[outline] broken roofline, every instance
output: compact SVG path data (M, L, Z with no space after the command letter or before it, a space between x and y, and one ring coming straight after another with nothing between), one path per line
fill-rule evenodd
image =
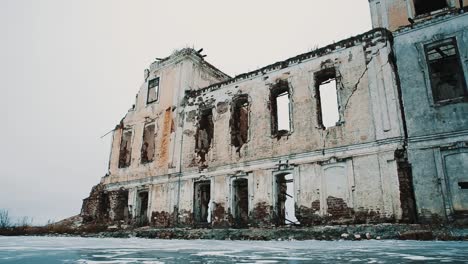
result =
M233 78L196 90L192 90L186 91L186 95L190 97L193 96L197 96L205 92L217 90L224 86L238 82L247 79L268 73L279 69L283 69L302 62L308 59L319 57L326 55L341 49L344 49L355 46L375 37L383 37L387 40L392 40L392 33L384 28L376 28L362 34L345 39L318 49L289 58L285 60L274 63L253 71L237 75ZM376 33L381 33L381 35L376 35Z
M202 48L198 51L192 48L182 48L184 49L177 50L167 57L163 58L157 58L156 61L152 62L149 67L150 73L172 63L176 62L182 58L186 58L189 57L195 60L211 69L218 77L226 79L231 79L232 77L220 70L216 67L208 62L204 58L205 56L201 54Z
M441 11L434 14L426 14L420 15L414 18L413 23L409 25L402 26L395 30L393 34L398 35L408 32L426 27L433 25L437 23L442 23L448 20L456 18L460 16L466 15L466 12L468 12L468 6L461 8L455 8L445 9ZM461 9L464 12L460 12Z

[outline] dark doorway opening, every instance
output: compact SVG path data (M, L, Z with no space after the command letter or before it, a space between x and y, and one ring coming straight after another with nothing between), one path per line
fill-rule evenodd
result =
M194 218L195 222L200 223L207 223L211 222L210 216L210 205L209 207L211 197L210 196L210 181L195 182L194 213Z
M233 195L234 207L233 205L234 213L235 225L240 227L248 225L249 215L249 207L248 184L248 180L242 178L233 181Z
M148 224L148 219L147 215L148 209L148 191L143 191L138 193L138 199L137 224L141 226L149 225Z
M288 225L299 224L299 223L295 215L294 187L293 174L288 173L276 175L276 195L277 193L276 202L276 207L277 225Z

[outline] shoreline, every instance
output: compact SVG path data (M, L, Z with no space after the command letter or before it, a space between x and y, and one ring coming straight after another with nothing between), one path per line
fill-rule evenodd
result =
M58 236L108 238L131 238L135 237L153 239L171 239L194 240L198 239L215 240L249 240L254 241L259 240L263 241L310 240L350 240L354 241L365 240L409 240L432 241L468 241L468 227L450 226L433 226L414 224L375 224L373 225L356 225L301 227L281 227L237 229L225 229L205 228L201 229L189 228L165 228L143 227L135 228L131 227L123 228L112 226L91 225L74 228L62 226L28 227L16 227L5 229L0 229L0 236Z

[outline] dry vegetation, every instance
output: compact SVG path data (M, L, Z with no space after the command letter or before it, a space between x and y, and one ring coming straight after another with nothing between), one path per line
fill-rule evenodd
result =
M28 217L23 217L14 222L10 216L8 211L4 209L0 209L0 235L7 236L34 235L57 235L66 234L75 235L90 234L102 232L107 230L107 226L98 224L91 224L84 226L78 226L76 227L67 223L55 223L49 220L47 224L43 226L33 226L33 219Z

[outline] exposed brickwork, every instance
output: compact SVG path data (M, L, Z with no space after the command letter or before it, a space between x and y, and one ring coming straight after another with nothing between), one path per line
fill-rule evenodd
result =
M406 222L411 223L415 222L415 204L413 188L411 169L411 165L407 162L398 162L398 176L400 192L400 199L402 211L402 221Z
M338 198L330 196L328 197L327 198L327 208L328 217L332 219L351 218L352 214L352 208L349 208L342 198Z
M253 210L252 212L252 216L251 220L253 225L256 226L262 227L263 226L270 226L271 224L271 217L272 207L265 202L260 202L255 205Z
M80 214L83 218L83 222L87 223L92 222L101 222L108 219L108 213L109 207L107 195L104 192L104 187L101 183L92 188L91 192L88 198L84 199L83 202L82 209Z
M174 217L170 213L163 211L161 212L152 212L151 217L151 224L156 227L171 227L174 225L173 221Z
M118 221L125 220L127 221L132 218L128 211L128 191L124 189L119 189L121 190L112 191L108 192L107 196L109 200L109 220L112 221Z
M194 214L190 211L186 210L180 210L178 213L178 225L181 226L192 226L194 222L193 215ZM177 211L176 208L174 209L175 213Z
M219 203L213 203L212 223L213 227L228 227L231 225L229 221L229 216L228 212L226 212L224 205Z

